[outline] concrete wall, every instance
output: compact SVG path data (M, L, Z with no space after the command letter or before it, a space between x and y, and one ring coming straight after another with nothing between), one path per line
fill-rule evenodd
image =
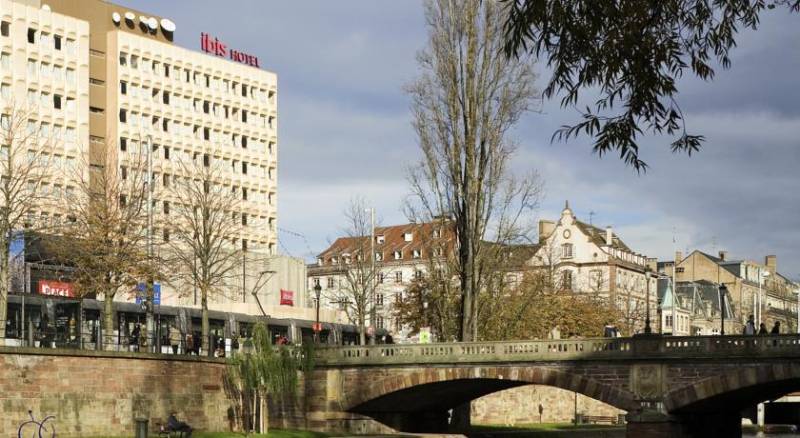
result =
M472 402L472 424L515 425L541 423L569 423L573 421L576 407L576 393L558 388L539 385L528 385L498 392L482 397ZM585 396L578 393L577 398L577 412L586 415L615 417L626 412L607 404ZM539 415L539 406L542 406L542 416Z
M126 353L91 355L87 352L27 349L0 349L0 436L15 436L21 423L28 419L28 410L32 410L38 421L47 415L55 415L54 424L59 436L134 436L134 418L144 416L150 418L151 432L157 421L165 421L170 410L176 410L180 419L185 419L196 429L212 431L229 430L228 410L230 404L225 394L223 380L224 363L215 360L180 357L169 361L161 357Z

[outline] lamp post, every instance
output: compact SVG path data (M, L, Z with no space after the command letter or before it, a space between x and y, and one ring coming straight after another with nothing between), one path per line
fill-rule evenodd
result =
M648 335L652 333L651 325L650 312L650 268L649 266L645 268L646 292L646 317L645 322L644 333Z
M315 343L318 344L319 342L319 335L321 330L320 323L320 302L321 286L318 282L314 287L315 296L316 300L315 299L316 313L316 321L314 327L314 333Z
M721 319L720 335L723 336L725 335L725 313L726 308L725 299L727 292L727 288L724 283L719 286L720 304L721 307L720 312L720 321Z

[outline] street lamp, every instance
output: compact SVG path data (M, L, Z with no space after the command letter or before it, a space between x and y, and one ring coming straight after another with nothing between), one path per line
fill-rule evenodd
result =
M649 266L645 268L646 290L646 315L644 333L647 334L652 334L650 315L650 268Z
M314 335L315 343L318 344L319 342L319 334L321 330L320 323L320 301L321 287L320 283L316 283L314 287L315 297L316 298L315 302L316 310L316 321L314 327Z
M727 293L727 288L724 283L719 286L720 316L721 322L720 335L723 336L725 335L725 330L724 326L725 318L725 296Z

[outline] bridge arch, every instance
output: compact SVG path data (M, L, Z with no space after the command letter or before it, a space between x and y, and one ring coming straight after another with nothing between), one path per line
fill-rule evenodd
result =
M732 370L725 370L719 374L700 380L667 393L664 399L664 406L670 413L685 414L711 412L723 410L740 410L759 402L774 399L795 391L800 391L800 363L783 362L777 363L738 367Z
M612 386L577 372L545 366L477 366L463 365L450 367L434 367L397 369L379 378L361 385L347 385L343 395L342 406L344 410L368 415L375 412L407 412L448 409L497 391L530 384L550 386L576 392L629 412L637 407L633 394L619 386L627 388L627 384Z

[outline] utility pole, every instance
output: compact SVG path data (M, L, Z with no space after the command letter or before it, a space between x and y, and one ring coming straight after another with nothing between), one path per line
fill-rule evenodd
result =
M375 345L377 333L376 320L376 289L375 274L376 276L375 267L375 252L374 248L375 242L375 211L373 206L367 210L370 212L370 222L371 226L370 239L370 258L371 262L369 279L371 304L370 315L370 324L373 328L370 340L370 345Z
M148 135L147 138L147 234L147 242L148 266L149 270L146 287L146 296L144 301L146 309L146 326L148 346L151 351L155 353L155 324L153 312L154 300L154 281L152 273L154 252L153 249L153 161L152 136Z

